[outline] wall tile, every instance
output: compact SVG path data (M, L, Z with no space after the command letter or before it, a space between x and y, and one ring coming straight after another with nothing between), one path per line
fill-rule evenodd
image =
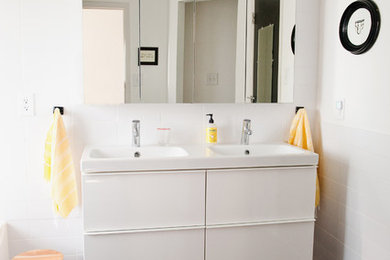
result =
M11 256L27 250L39 248L50 248L58 250L65 254L65 259L82 259L82 233L81 206L77 207L67 220L59 220L53 213L48 186L42 179L44 143L45 137L52 118L52 107L60 105L65 107L64 120L71 143L79 188L80 184L79 162L85 145L129 145L131 141L131 120L137 119L141 120L141 144L146 145L157 144L156 127L172 127L171 144L190 144L203 143L206 124L205 112L215 113L220 135L220 143L239 143L242 121L246 117L252 120L254 132L250 142L284 141L287 135L289 126L293 116L294 105L210 105L194 104L172 105L136 104L132 105L102 106L82 105L82 60L81 27L81 0L63 0L57 1L45 0L33 1L24 0L16 1L9 0L1 2L0 14L0 23L8 26L0 26L0 36L6 41L0 41L0 69L2 73L0 80L0 89L4 95L0 95L0 115L3 123L0 128L0 143L6 148L0 151L2 170L0 174L0 219L10 221L10 252ZM312 44L311 39L316 38L311 32L316 26L316 17L299 16L314 22L305 25L308 31L302 29L302 43L311 45L306 56L301 56L296 73L299 90L299 104L314 108L315 90L311 82L315 81L316 46ZM25 93L35 93L35 117L19 117L18 112L18 94ZM313 0L303 0L308 3L304 8L313 7Z
M390 252L388 248L390 227L390 209L388 199L390 195L387 159L387 154L378 153L374 148L377 142L388 143L390 136L348 127L342 127L338 125L322 122L322 144L320 171L322 200L316 227L317 241L324 247L315 250L328 251L335 255L335 259L390 259ZM324 252L315 252L316 260L320 259ZM340 249L336 252L334 239L338 241ZM366 140L372 140L372 145L368 150ZM329 138L331 145L327 142ZM332 144L337 141L337 145Z
M170 135L170 144L196 144L203 143L205 139L204 135L205 129L203 128L206 118L204 114L203 107L202 105L181 104L176 106L174 105L167 105L161 112L161 127L166 127L171 128Z
M45 238L35 239L19 240L9 241L9 250L10 256L14 256L22 252L37 249L47 249L47 248L58 251L66 255L76 255L77 242L79 244L79 240L72 237L67 238Z
M242 122L244 118L244 105L236 105L233 109L230 105L218 104L208 104L204 106L203 111L202 130L203 140L206 140L206 132L205 130L208 124L208 120L206 114L213 113L215 122L218 128L218 143L225 144L233 143L238 144L240 141Z

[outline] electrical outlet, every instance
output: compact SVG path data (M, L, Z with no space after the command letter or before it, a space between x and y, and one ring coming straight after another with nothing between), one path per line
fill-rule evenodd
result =
M34 94L25 94L20 97L19 107L20 105L20 115L23 116L34 116L35 105L34 98Z
M206 84L210 86L217 85L218 85L218 73L207 73L207 80Z

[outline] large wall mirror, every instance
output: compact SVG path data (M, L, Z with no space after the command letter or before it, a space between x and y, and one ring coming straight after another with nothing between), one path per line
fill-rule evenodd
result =
M291 48L291 37L295 22L295 0L83 0L83 48L84 70L84 99L87 104L159 103L293 103L294 77L294 54Z

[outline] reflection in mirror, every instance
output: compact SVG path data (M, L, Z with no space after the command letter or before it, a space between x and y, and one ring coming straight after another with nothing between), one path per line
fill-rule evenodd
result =
M95 9L85 9L83 13L84 15L84 26L86 29L84 35L85 39L84 44L89 47L84 50L84 61L85 65L84 74L84 83L86 94L86 103L96 103L103 97L107 103L120 103L124 102L123 97L123 90L125 66L125 54L123 46L124 39L123 30L123 20L124 14L123 10ZM109 53L106 49L112 50ZM98 78L94 75L100 75Z
M288 103L293 102L294 74L294 54L291 48L291 36L295 23L295 0L251 0L248 4L249 13L252 14L248 22L248 55L247 64L248 68L247 75L247 87L246 92L247 102L260 103Z
M85 102L89 104L150 103L266 103L273 102L284 103L293 101L294 56L291 50L291 32L295 22L295 0L83 0L83 46L84 68L84 90Z
M214 0L202 1L196 0L195 33L195 43L194 82L192 100L184 100L195 103L235 103L235 98L236 50L237 34L237 20L238 0Z
M158 57L154 58L159 61L157 65L149 64L151 65L143 64L140 67L141 98L132 91L132 103L138 102L143 103L166 103L168 100L168 59L169 23L169 0L140 0L140 44L141 48L158 48ZM133 90L138 91L138 87Z
M137 89L137 93L133 93L138 96L139 76L139 70L137 58L138 54L139 29L138 0L90 0L88 1L83 1L83 48L84 92L84 100L86 104L118 104L131 102L131 89Z
M171 42L176 40L177 48L172 52L177 55L169 58L176 60L176 67L169 66L171 76L175 74L176 84L171 83L172 87L170 90L175 94L170 96L169 103L192 103L193 98L194 80L194 26L194 16L195 8L193 0L188 0L186 1L177 1L177 3L172 4L171 10L175 10L177 14L177 24L173 21L170 25L170 29L177 28L177 35L171 35L173 38ZM175 64L174 62L169 64Z
M142 92L141 98L132 99L132 103L136 102L145 103L192 103L192 92L184 91L186 89L193 90L194 72L193 64L194 46L193 32L194 26L194 0L140 0L140 47L158 48L159 58L159 65L140 65L140 81Z
M197 103L233 103L237 100L243 103L244 89L243 82L240 92L236 91L236 73L241 74L241 79L245 78L245 66L236 67L236 56L240 57L242 65L245 65L245 26L240 27L241 34L237 33L239 2L241 6L241 20L245 22L245 0L159 0L140 0L141 20L140 26L141 30L141 46L155 47L159 46L159 50L161 63L157 66L141 66L142 102ZM239 35L242 48L236 48Z
M192 103L192 92L194 81L194 36L194 0L140 0L140 43L141 47L151 47L158 48L159 57L159 61L158 65L141 65L141 85L142 93L141 98L131 102L152 103Z

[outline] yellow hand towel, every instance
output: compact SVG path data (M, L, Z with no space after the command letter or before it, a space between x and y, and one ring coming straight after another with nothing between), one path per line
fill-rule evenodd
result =
M314 148L313 146L309 120L305 109L299 109L294 119L290 129L290 134L288 143L301 148L307 150L314 152ZM315 206L318 207L320 200L320 191L318 175L317 174L316 181L316 195Z
M51 197L53 201L55 212L64 218L68 216L73 209L77 206L78 202L77 188L74 168L73 161L65 128L59 109L55 109L54 114L54 118L46 137L44 158L45 162L44 169L44 179L51 183Z

